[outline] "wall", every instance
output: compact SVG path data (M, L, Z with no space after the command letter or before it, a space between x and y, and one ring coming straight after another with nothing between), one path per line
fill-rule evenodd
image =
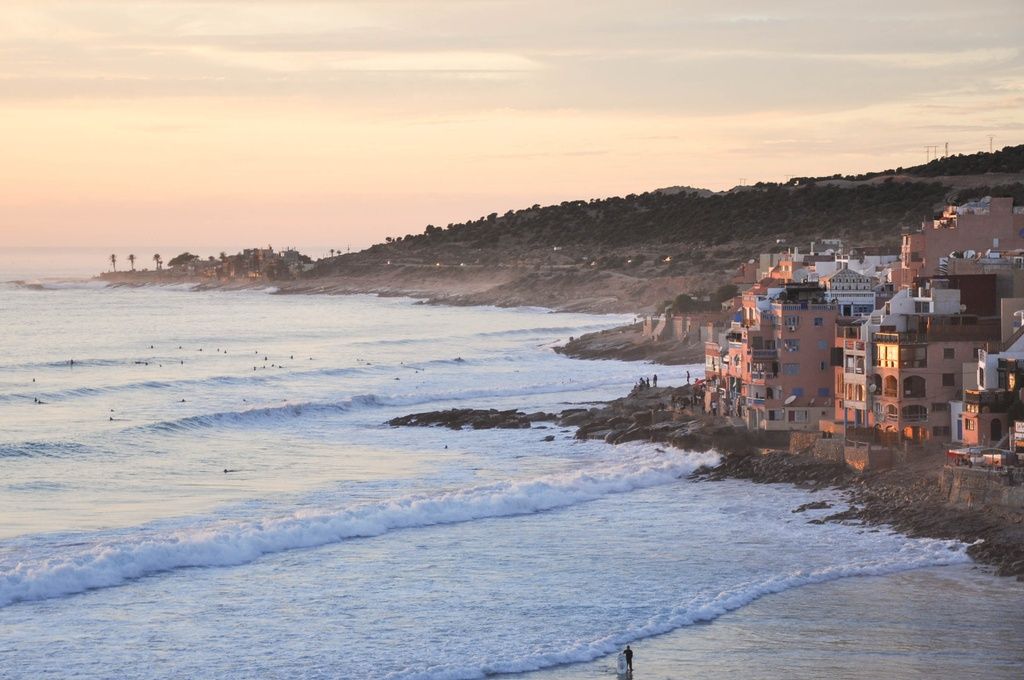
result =
M871 445L847 443L844 449L844 459L847 466L856 471L860 472L877 469L886 469L892 467L892 453L887 449Z
M997 505L1024 511L1024 469L1018 468L1008 474L1001 474L975 468L945 466L940 479L940 488L947 499L951 502L972 507L988 505Z

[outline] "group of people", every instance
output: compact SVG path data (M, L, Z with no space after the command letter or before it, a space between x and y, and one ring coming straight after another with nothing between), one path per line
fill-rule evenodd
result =
M651 378L641 377L634 386L634 392L642 391L647 389L656 388L658 383L658 377L655 373Z

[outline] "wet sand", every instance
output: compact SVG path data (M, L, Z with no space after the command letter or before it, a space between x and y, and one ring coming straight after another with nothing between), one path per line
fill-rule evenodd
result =
M665 635L634 642L634 680L675 680L686 678L717 680L752 678L767 680L874 680L894 678L927 678L931 680L974 678L1018 680L1024 672L1024 583L994 576L990 569L971 564L909 571L881 577L858 577L807 586L765 597L712 622L686 627ZM518 676L530 680L584 680L616 677L614 655L590 663L561 667Z

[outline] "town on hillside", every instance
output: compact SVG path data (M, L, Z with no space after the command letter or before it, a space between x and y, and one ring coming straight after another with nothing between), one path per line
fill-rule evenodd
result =
M952 207L903 236L899 252L875 246L848 248L836 240L814 243L804 252L795 247L761 255L742 265L733 279L740 292L723 304L729 315L725 326L705 321L699 332L704 343L706 376L696 387L702 410L756 430L790 432L790 447L863 470L895 466L938 451L946 452L948 467L996 474L995 487L1024 483L1024 210L1010 198L989 197ZM643 332L651 339L691 334L693 319L681 313L646 318Z

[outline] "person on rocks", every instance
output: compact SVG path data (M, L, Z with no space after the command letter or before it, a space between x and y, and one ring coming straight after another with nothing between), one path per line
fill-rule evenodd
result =
M653 385L656 389L658 381L658 377L657 374L654 374L653 377Z

